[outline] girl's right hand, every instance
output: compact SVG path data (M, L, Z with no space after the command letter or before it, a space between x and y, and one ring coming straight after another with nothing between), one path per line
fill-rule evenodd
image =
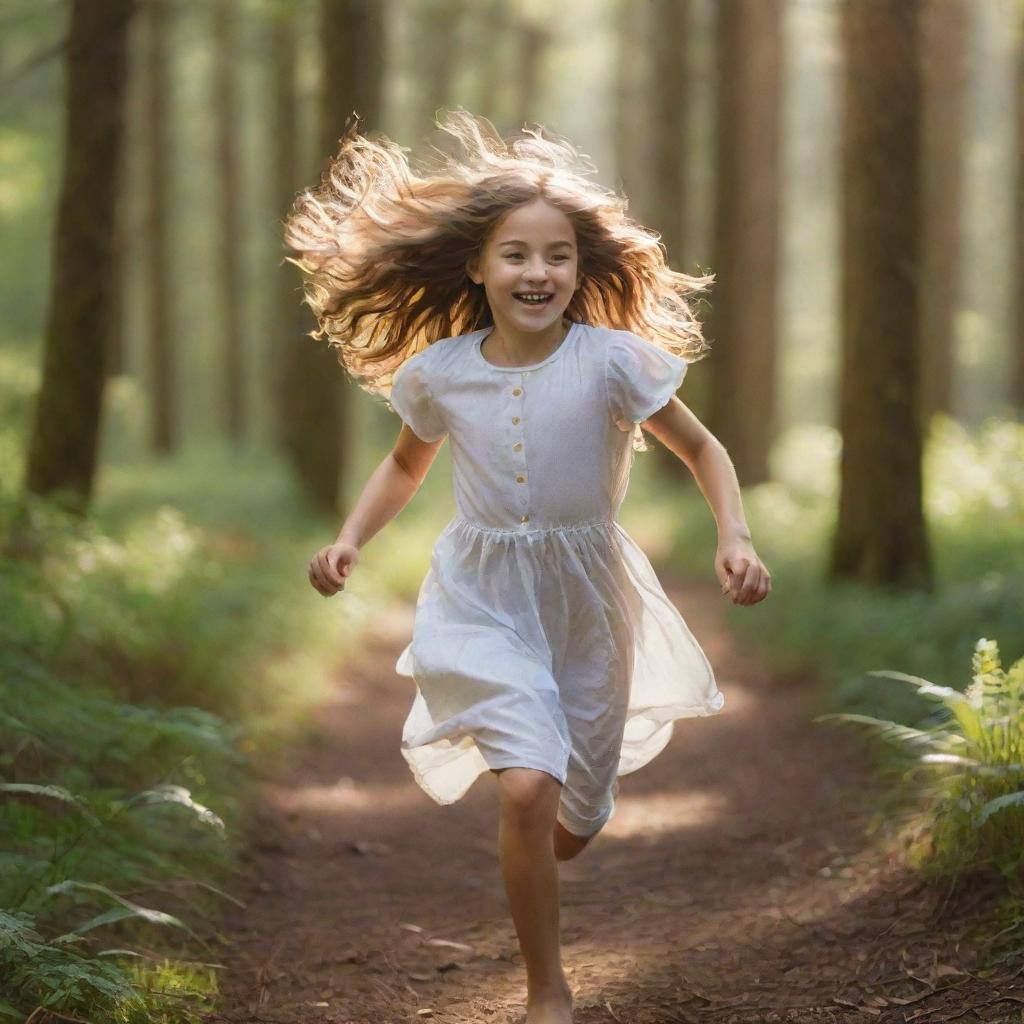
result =
M312 586L325 597L333 596L339 589L343 591L345 582L359 559L359 549L348 543L334 543L320 549L311 560L309 570L309 579Z

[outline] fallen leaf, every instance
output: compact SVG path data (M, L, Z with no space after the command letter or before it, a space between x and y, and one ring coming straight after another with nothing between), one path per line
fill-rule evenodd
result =
M361 854L370 854L374 853L384 855L391 853L391 848L385 844L372 841L360 840L355 840L349 844L349 849L353 852Z
M457 949L469 952L474 952L474 947L468 944L437 938L432 938L425 941L425 945L445 947Z

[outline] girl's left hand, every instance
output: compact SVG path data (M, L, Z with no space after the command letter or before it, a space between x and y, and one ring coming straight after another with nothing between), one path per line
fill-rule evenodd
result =
M715 562L715 571L722 585L723 594L729 593L734 604L751 605L762 601L772 589L770 573L755 552L751 541L740 538L726 538L719 541Z

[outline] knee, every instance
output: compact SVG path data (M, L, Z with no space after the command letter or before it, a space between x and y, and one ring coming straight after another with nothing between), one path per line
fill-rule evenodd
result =
M561 785L555 777L541 770L525 768L510 768L501 770L498 774L501 797L502 815L522 826L549 826L556 810Z
M570 832L560 823L556 821L553 836L554 855L557 861L567 861L573 859L590 843L594 836L580 836Z

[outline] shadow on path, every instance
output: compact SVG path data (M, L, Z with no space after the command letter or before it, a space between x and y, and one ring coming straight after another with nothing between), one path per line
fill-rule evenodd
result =
M872 790L862 740L839 728L812 723L812 681L774 680L732 641L721 624L718 587L673 585L664 583L714 666L727 706L717 717L678 721L670 745L649 765L622 780L615 817L579 859L560 865L564 962L576 995L576 1024L666 1024L670 1022L968 1022L1021 1020L1024 986L976 975L967 934L989 892L979 885L954 905L906 872L867 835ZM402 605L382 617L368 646L341 666L332 699L320 709L310 737L261 788L263 799L251 814L245 876L234 891L248 906L221 921L228 945L216 955L228 966L221 1012L209 1021L386 1024L411 1021L520 1023L524 1018L525 976L501 883L496 850L496 781L485 773L460 802L440 808L417 787L399 751L402 724L412 700L411 681L394 673L394 660L411 633L412 609Z

